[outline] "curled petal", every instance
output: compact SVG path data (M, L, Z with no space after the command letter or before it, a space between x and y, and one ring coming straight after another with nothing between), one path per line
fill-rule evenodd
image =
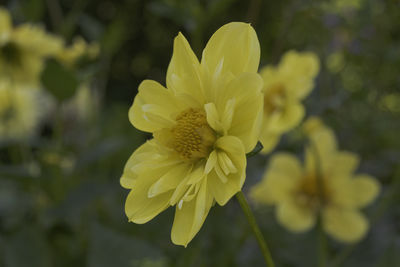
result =
M203 224L206 217L211 207L213 202L212 197L209 193L207 186L207 179L204 179L200 186L199 190L195 198L187 202L183 202L183 204L179 207L178 205L176 208L174 221L171 233L171 239L174 244L186 246L190 242L200 229Z
M145 80L139 85L139 89L132 106L129 111L129 118L131 123L140 130L148 132L154 132L163 128L166 128L174 124L173 119L180 110L181 105L178 104L171 92L155 81L149 80Z
M209 189L219 205L225 205L230 198L239 191L240 191L244 182L245 176L246 159L244 151L243 145L237 137L229 136L224 136L217 140L215 149L223 151L216 153L225 153L225 155L217 155L218 163L218 169L214 168L215 169L208 174L208 181ZM236 170L236 172L232 172L226 175L223 170L224 169ZM222 167L219 162L223 161L226 166Z

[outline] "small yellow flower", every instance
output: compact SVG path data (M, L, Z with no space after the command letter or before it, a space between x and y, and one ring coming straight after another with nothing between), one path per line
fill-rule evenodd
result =
M283 57L280 63L277 67L271 66L267 66L262 69L260 73L264 81L264 118L260 140L264 147L262 151L264 153L271 151L277 144L282 134L292 129L299 124L305 113L301 100L306 97L314 86L314 80L319 70L319 61L317 56L313 53L306 52L300 53L293 51L289 51Z
M22 24L13 28L10 15L6 9L0 7L0 79L9 79L14 83L27 84L35 86L39 83L39 76L43 68L45 59L58 53L62 47L62 40L58 38L48 34L40 27L29 24Z
M359 210L373 201L379 193L380 187L376 179L368 175L362 174L355 175L354 172L359 162L359 158L353 153L338 150L335 138L332 131L324 125L321 130L315 129L310 133L310 145L306 148L305 159L305 164L303 168L296 157L287 153L280 153L272 157L270 163L262 181L252 188L251 195L256 203L276 205L277 220L288 229L294 232L303 232L314 226L319 211L321 212L323 228L326 232L339 241L351 243L356 242L365 236L368 229L368 221Z
M93 43L89 44L82 38L80 37L76 37L78 38L75 38L71 46L68 47L64 47L57 55L58 60L59 60L63 63L68 66L73 66L80 59L85 56L86 56L90 59L96 58L99 53L100 48L99 47L98 43Z
M44 95L38 90L22 89L13 87L8 83L2 82L0 85L0 141L11 140L22 140L31 137L35 132L36 128L46 109L46 101Z
M230 198L241 189L245 179L246 153L251 151L256 144L261 128L263 103L261 90L263 83L257 72L260 54L259 44L255 31L249 24L234 22L223 26L211 37L203 52L200 63L185 38L180 32L175 39L172 59L168 68L166 80L167 88L154 81L146 80L140 84L139 91L129 112L130 121L138 129L152 133L154 138L144 144L135 151L128 161L121 179L121 186L131 189L126 202L125 211L130 221L137 223L145 223L170 206L177 206L171 234L172 243L186 246L200 229L211 207L215 201L220 205L225 205Z

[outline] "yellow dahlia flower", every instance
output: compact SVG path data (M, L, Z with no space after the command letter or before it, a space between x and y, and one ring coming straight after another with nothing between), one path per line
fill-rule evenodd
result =
M277 144L282 134L292 129L299 124L305 113L301 100L307 96L314 86L314 80L319 70L319 61L317 56L313 53L308 52L300 53L294 51L290 51L285 54L277 67L271 66L267 66L262 69L260 73L264 81L264 118L260 140L264 147L262 151L264 153L271 151Z
M13 83L37 85L39 81L39 76L43 68L45 59L58 53L62 47L62 40L48 34L40 27L29 24L22 24L13 28L10 15L6 9L0 7L0 79L11 79Z
M73 66L80 59L85 56L86 56L90 59L96 58L98 54L100 49L98 44L94 43L88 44L84 39L80 37L76 37L73 41L72 45L68 47L64 47L57 55L57 59L61 61L63 63L68 66Z
M294 232L303 232L314 226L320 211L323 229L334 238L340 241L349 243L358 241L365 236L369 225L367 220L360 210L374 200L379 193L380 187L375 178L365 174L354 174L360 159L353 153L338 150L333 131L324 125L320 129L314 127L310 134L310 144L306 149L304 167L295 156L287 153L280 153L273 156L261 182L252 188L251 195L255 202L267 204L276 205L276 213L278 221L288 229ZM314 120L312 124L316 125Z
M1 82L0 87L0 141L11 140L20 140L25 139L33 135L40 120L45 111L46 103L44 97L39 90L22 89L13 87L8 83Z
M200 229L211 207L215 201L220 205L225 205L229 199L241 189L245 179L246 153L251 151L258 140L262 119L262 79L257 73L260 54L259 44L255 31L249 24L234 22L223 26L211 37L203 52L200 63L185 38L180 32L175 39L172 58L167 71L166 88L154 81L146 80L140 84L138 93L129 112L130 121L136 128L153 134L154 138L148 141L136 150L127 162L121 180L121 185L131 190L126 201L125 210L130 222L145 223L170 206L177 206L171 234L172 243L186 246Z

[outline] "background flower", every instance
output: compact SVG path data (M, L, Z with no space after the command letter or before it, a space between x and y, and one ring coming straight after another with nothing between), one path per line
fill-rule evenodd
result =
M2 23L0 30L0 79L9 79L14 83L19 83L25 86L39 86L40 74L44 67L44 61L45 59L58 53L62 47L62 40L45 32L43 28L29 24L24 24L13 27L10 15L6 9L0 7L0 20Z
M50 100L44 91L33 90L25 88L18 88L13 86L9 83L2 81L0 85L0 142L11 140L24 140L36 134L37 127L43 117L50 106Z
M379 192L379 184L373 177L364 174L358 175L353 174L359 163L358 156L352 153L338 150L335 137L330 129L315 119L306 123L306 129L309 134L310 144L306 147L305 164L303 168L295 156L285 153L279 153L272 157L267 170L261 183L253 187L251 193L255 202L276 205L276 215L279 222L288 229L294 232L302 232L308 230L316 224L318 214L321 213L322 228L337 240L344 242L357 242L366 235L368 228L368 221L359 210L372 202L377 196Z
M308 52L300 53L294 51L290 51L285 53L281 61L277 67L269 65L261 69L260 73L264 81L264 119L260 139L264 147L262 151L264 153L271 151L277 144L282 134L289 131L299 124L305 113L304 108L301 102L310 92L314 86L314 80L319 70L319 58L313 53Z

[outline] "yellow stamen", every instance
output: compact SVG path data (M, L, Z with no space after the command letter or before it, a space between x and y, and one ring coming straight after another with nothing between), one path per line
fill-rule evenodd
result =
M214 132L208 124L204 110L198 109L190 108L185 110L178 115L175 120L176 122L175 126L170 129L164 129L158 132L154 133L154 137L163 144L172 149L180 155L183 160L190 160L202 158L206 158L212 150L216 137Z
M272 86L267 88L265 93L264 94L264 109L265 113L270 114L274 112L274 111L281 110L284 105L285 97L286 99L285 91L285 87L281 84L276 84Z
M321 179L321 181L318 181L315 175L306 175L302 180L299 189L296 193L297 193L297 199L300 204L310 207L314 209L318 208L327 204L330 200L330 196L331 194L328 186L326 183L326 179ZM321 182L321 184L318 183Z

